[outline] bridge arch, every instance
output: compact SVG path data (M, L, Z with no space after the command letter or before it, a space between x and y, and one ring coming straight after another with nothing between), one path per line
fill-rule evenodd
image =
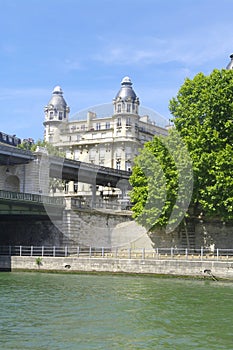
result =
M15 192L19 192L20 190L20 181L18 177L14 175L10 175L6 177L4 185L4 190L9 191Z

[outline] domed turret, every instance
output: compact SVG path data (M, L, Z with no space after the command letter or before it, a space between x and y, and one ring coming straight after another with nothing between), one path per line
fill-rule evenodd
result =
M226 69L231 70L233 69L233 54L230 55L231 60L227 66Z
M45 125L44 137L45 141L50 142L52 143L57 141L59 139L60 127L61 123L67 122L69 117L70 108L68 107L66 102L63 96L63 92L60 86L56 86L52 92L52 96L47 105L44 109L45 114L44 127Z
M121 83L121 87L114 100L113 98L114 109L114 113L133 113L138 114L139 99L138 98L132 87L132 83L130 78L127 76L122 79Z
M60 86L56 86L53 91L52 94L52 96L48 104L48 106L52 105L55 108L66 108L67 105L66 102L63 97L63 92Z
M56 86L52 92L52 96L48 103L48 105L44 108L45 114L45 120L61 121L69 119L68 118L68 114L70 110L63 96L63 92L60 86Z
M131 99L132 100L136 100L137 97L133 89L132 88L132 83L129 77L127 77L127 76L123 78L121 84L121 88L117 94L116 97L116 99L121 98L123 100L127 100Z

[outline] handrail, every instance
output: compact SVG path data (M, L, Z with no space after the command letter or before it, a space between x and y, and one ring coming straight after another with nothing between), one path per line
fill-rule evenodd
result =
M203 261L233 261L233 249L224 249L216 248L213 252L208 249L201 248L197 249L177 248L162 248L148 249L142 248L138 249L114 247L94 247L88 246L84 247L80 246L22 246L24 245L16 246L0 246L0 256L8 255L9 256L39 256L44 257L48 256L59 257L74 257L105 258L130 259L159 260Z
M20 192L15 192L0 190L0 198L2 199L11 200L26 201L39 203L43 204L54 205L65 206L65 201L64 197L52 197L39 194L26 193Z

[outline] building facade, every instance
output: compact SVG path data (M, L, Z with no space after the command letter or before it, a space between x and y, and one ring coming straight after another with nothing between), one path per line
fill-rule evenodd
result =
M157 125L152 121L148 115L139 115L139 99L132 87L132 83L129 77L126 77L122 80L120 89L113 101L113 114L106 117L99 117L95 112L87 112L86 119L81 120L69 119L70 110L64 98L62 89L58 86L54 88L51 98L44 110L45 114L44 127L44 140L52 144L62 152L69 158L102 166L109 167L121 170L131 171L134 159L145 142L152 140L154 135L167 135L167 129Z

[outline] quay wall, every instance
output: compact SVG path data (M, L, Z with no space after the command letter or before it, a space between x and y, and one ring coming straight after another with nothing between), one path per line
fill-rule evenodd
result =
M233 260L227 260L221 261L211 260L205 261L195 260L163 259L165 260L149 259L125 259L109 258L67 257L43 257L40 266L37 265L35 257L17 256L0 256L0 270L16 271L19 270L65 272L83 272L87 273L91 272L104 273L119 273L142 274L167 275L182 276L189 276L202 278L207 277L213 277L233 280Z

